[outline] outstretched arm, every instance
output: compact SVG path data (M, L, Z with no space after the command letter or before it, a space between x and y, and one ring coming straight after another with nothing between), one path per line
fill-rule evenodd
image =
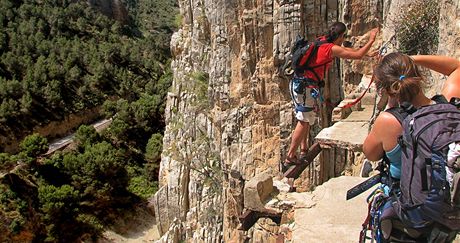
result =
M460 97L460 61L454 58L449 57L445 56L423 55L417 55L412 57L415 63L440 73L448 76L443 88L442 93L446 98L448 101L453 97Z
M360 59L365 56L367 52L368 52L375 40L375 38L379 30L378 28L375 28L371 30L369 40L364 46L359 49L356 49L346 48L336 45L333 46L331 51L333 56L336 57L347 59Z

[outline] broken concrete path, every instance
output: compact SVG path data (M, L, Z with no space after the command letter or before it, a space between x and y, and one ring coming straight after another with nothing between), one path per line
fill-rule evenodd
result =
M343 177L334 178L319 186L313 192L305 193L288 193L288 200L295 201L295 225L292 234L292 242L296 243L315 242L358 242L362 224L367 214L367 207L366 198L372 189L348 201L345 200L347 190L365 180L366 178L353 177L341 176Z

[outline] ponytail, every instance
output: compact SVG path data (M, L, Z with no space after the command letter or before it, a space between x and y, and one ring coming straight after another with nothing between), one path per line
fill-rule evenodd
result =
M388 93L397 97L400 102L404 102L405 101L409 102L413 100L417 94L418 94L423 91L423 88L421 84L423 83L423 79L420 77L408 77L401 80L399 80L391 84L388 90Z
M425 79L420 74L420 72L412 59L407 55L400 53L390 53L382 59L381 63L375 68L374 73L377 80L376 83L377 90L386 90L389 95L394 96L401 102L411 102L421 91L422 93L425 86Z

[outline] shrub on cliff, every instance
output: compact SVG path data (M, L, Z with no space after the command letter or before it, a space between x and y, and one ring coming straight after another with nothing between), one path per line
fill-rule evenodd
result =
M163 137L161 134L157 133L155 134L153 134L149 140L146 147L146 151L145 155L146 159L150 162L157 162L159 161L162 150L162 143Z
M3 169L7 170L11 167L16 164L16 163L9 154L5 153L0 153L0 169Z
M440 4L439 0L416 0L404 5L401 9L401 14L395 22L396 37L397 37L399 44L399 51L410 55L417 54L432 54L436 53L438 44L439 34L439 8Z

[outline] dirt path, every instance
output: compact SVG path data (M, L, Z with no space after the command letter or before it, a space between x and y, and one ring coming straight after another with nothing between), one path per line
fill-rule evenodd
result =
M149 242L153 242L159 239L160 237L158 230L156 226L156 222L155 218L153 214L149 209L145 208L139 208L134 212L130 213L121 218L116 222L112 228L103 233L103 237L97 242L101 243L118 242L134 243Z

